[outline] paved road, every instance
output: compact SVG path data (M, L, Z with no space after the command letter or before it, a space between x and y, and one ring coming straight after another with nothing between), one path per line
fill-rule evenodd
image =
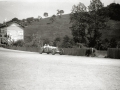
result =
M73 56L68 56L62 55L64 56L56 55L50 55L44 54L40 55L39 53L33 52L17 51L0 48L0 90L120 90L120 60L108 59L92 58Z

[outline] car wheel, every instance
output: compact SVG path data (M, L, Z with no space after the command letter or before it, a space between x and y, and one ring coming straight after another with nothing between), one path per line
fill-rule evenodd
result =
M52 50L52 55L55 55L55 50Z

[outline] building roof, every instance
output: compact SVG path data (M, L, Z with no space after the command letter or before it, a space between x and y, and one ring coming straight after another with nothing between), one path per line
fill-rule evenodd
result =
M17 22L8 22L6 23L1 25L0 28L8 27L14 23L18 24L20 26L18 27L24 28L24 26Z

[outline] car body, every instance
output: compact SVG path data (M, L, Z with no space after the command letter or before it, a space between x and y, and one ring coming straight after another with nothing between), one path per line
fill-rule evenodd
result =
M41 47L39 52L40 54L45 53L50 54L48 53L52 53L52 55L56 55L54 54L59 53L61 56L63 54L64 50L60 48L52 46L47 45L43 45L45 46Z

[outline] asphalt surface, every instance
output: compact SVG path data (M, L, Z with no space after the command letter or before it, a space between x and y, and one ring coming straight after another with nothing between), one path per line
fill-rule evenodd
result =
M0 90L120 90L120 60L110 59L96 58L86 57L74 56L58 55L44 54L40 54L36 52L30 52L22 51L12 50L1 48L0 49Z

